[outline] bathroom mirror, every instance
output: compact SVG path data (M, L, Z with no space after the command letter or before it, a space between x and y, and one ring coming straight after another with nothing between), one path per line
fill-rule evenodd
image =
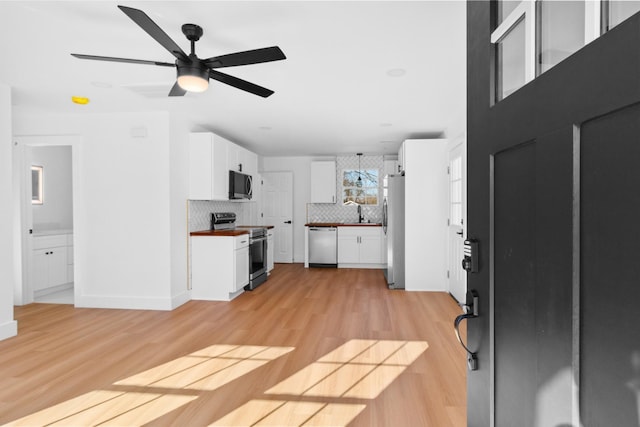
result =
M32 204L37 205L43 204L43 166L31 166L32 201Z

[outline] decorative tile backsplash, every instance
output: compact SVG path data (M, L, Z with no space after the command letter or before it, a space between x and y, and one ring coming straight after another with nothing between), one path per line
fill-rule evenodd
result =
M335 204L322 204L312 203L308 205L307 222L358 222L357 206L351 205L346 206L342 204L343 182L343 170L348 169L379 169L379 174L378 187L379 191L378 196L378 205L362 205L362 211L364 216L364 220L378 223L382 221L382 197L384 161L383 156L366 155L362 155L359 164L357 155L350 156L338 156L336 160L336 167L337 197L339 202Z
M232 212L236 214L236 223L239 225L255 225L255 218L257 218L257 202L241 202L219 201L209 201L189 200L189 232L211 229L211 212Z

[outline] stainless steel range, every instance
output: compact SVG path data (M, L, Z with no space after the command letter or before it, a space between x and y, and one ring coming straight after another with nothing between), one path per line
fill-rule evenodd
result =
M245 290L252 290L267 280L267 229L263 227L243 226L236 227L236 214L228 212L218 212L212 213L211 226L212 230L227 230L239 228L248 231L249 237L249 284L244 287Z

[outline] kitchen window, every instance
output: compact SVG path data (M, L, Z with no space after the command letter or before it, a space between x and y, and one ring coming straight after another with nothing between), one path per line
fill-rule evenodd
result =
M379 169L369 169L357 170L349 169L343 171L343 205L377 205L379 196Z

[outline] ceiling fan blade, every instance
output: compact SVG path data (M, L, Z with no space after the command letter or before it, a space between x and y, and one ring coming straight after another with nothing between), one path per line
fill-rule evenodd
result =
M252 64L268 62L286 59L286 57L280 48L276 46L251 50L224 55L209 58L204 60L204 63L210 68L218 68Z
M170 97L177 96L184 96L186 93L186 91L180 87L176 81L172 88L171 89L168 96L172 96Z
M175 67L175 64L171 63L162 62L156 61L142 60L123 58L113 57L97 56L93 55L77 54L72 53L71 55L77 58L82 59L97 60L115 62L119 62L141 64L162 66Z
M210 70L209 74L210 78L251 93L265 98L273 94L273 91L246 81L214 70Z
M174 56L179 59L191 62L186 54L147 14L140 10L120 5L117 7L120 9L145 31Z

